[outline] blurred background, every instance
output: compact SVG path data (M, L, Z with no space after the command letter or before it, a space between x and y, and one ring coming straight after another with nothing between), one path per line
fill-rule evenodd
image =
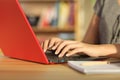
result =
M30 24L37 37L40 41L42 41L51 37L59 37L63 39L77 40L78 41L82 40L84 36L90 22L93 12L93 7L95 3L96 0L19 0L20 3Z

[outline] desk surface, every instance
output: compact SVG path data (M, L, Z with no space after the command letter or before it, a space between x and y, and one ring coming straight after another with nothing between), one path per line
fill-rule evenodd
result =
M72 69L66 64L61 64L47 65L41 64L30 62L14 59L9 58L1 56L0 59L0 80L120 80L120 74L104 74L100 75L102 74L96 75L86 75Z

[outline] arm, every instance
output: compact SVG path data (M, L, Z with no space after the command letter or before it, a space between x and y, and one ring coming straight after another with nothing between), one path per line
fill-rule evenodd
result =
M100 19L99 18L96 14L93 14L93 16L87 31L85 36L83 40L83 42L88 43L94 43L92 44L96 43L99 43L99 34L98 27Z
M88 43L93 43L91 44L99 43L99 27L98 29L99 25L98 27L100 19L95 13L92 18L91 22L89 26L85 36L83 40L83 42ZM99 45L99 47L102 48L100 49L104 51L102 53L104 54L96 55L97 56L106 56L120 58L120 44L105 44L103 45Z

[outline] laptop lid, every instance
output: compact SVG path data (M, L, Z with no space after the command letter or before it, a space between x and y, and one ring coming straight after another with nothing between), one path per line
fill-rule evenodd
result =
M27 20L27 19L18 1L19 0L0 0L0 47L2 50L5 56L6 56L19 59L33 61L43 63L47 63L45 64L49 63L46 56L43 51L41 47L40 46L39 41L37 40L35 35L28 21Z

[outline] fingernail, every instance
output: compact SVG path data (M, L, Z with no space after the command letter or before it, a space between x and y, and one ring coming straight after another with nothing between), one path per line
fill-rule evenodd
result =
M57 56L60 57L62 57L62 55Z
M55 52L56 55L59 53Z
M51 45L48 47L51 48L53 46Z
M46 49L44 49L44 52L46 52Z
M52 50L55 50L55 47L52 47Z
M70 54L66 54L67 58L69 55Z

